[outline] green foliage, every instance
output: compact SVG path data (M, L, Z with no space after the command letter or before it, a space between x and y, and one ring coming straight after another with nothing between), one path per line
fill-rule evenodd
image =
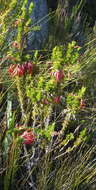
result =
M73 43L69 43L68 46L66 53L65 63L66 61L66 63L77 64L79 60L78 61L79 55L79 50L82 49L78 46L76 46L76 42L74 41L71 42Z
M74 136L73 133L69 133L65 136L67 137L62 141L61 145L66 145L70 140L74 140ZM69 146L69 148L70 148L70 147ZM67 150L68 152L68 149Z
M87 139L87 129L85 128L80 132L80 136L78 137L80 137L82 141L86 141Z
M41 137L46 138L50 143L51 137L52 139L52 134L54 131L55 127L55 123L53 123L51 124L44 129L37 129L39 128L35 129L35 131L39 137L40 138Z
M54 70L57 69L61 69L62 68L62 64L64 64L64 47L62 46L57 46L53 48L52 55L51 59L52 59L53 64L53 68Z
M67 106L74 111L79 108L79 101L78 96L77 96L73 94L68 94L67 97L67 101L66 99L67 103Z
M82 87L83 88L79 89L78 96L79 98L83 98L85 94L86 90L86 87L82 86Z
M87 142L87 141L89 137L88 135L87 137L87 129L85 127L80 133L78 137L74 143L74 147L78 146L82 143Z
M78 110L80 106L80 99L82 99L83 98L85 94L86 88L82 86L80 90L79 88L79 91L75 94L71 93L67 94L67 96L66 100L68 108L74 111Z

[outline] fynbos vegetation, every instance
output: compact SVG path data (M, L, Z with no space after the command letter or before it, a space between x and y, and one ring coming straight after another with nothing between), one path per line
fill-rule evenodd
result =
M96 73L96 57L95 20L95 14L89 8L90 1L78 1L78 2L66 0L65 2L59 0L55 2L43 0L15 0L7 1L3 0L0 4L0 91L0 190L11 190L15 189L24 190L30 189L35 190L90 190L96 189L96 132L96 121L95 117L96 107L96 87L95 83ZM91 2L94 3L94 10L96 7L94 1ZM88 15L89 9L91 14Z

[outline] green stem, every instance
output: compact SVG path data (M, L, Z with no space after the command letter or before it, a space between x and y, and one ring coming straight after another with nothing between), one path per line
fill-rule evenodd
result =
M16 80L16 85L17 87L19 100L22 113L23 118L26 122L27 117L25 112L24 103L24 94L22 90L22 85L19 77L17 75Z

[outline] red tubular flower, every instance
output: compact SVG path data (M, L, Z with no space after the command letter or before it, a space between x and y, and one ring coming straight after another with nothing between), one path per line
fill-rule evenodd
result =
M16 65L14 63L12 66L12 63L8 69L8 72L11 76L13 74L14 70L16 67Z
M26 71L26 70L24 66L24 65L23 63L20 67L23 72L24 75Z
M26 71L30 74L32 74L33 70L33 66L32 62L26 62L24 65L25 71Z
M25 71L23 65L19 65L18 63L18 65L14 64L12 66L11 64L8 70L8 73L12 76L19 76L20 77L24 75Z
M23 64L25 71L27 71L28 67L28 63L26 62Z
M23 76L25 72L23 67L21 67L23 66L18 64L15 69L13 73L13 76L19 76L19 77Z
M32 74L33 68L33 66L31 62L28 62L27 65L27 69L29 74Z
M62 79L64 78L64 74L63 71L59 70L55 72L54 75L56 79L57 83L58 82Z
M10 76L19 76L20 77L24 75L26 71L27 72L30 74L32 74L33 70L33 64L30 62L26 63L21 65L20 64L16 65L17 64L13 65L10 65L9 70L8 68L8 73L12 75Z
M61 98L62 97L58 96L54 98L53 101L54 103L59 104L61 100Z
M32 144L35 140L35 136L32 131L28 132L29 131L25 131L21 136L24 141L23 140L23 144Z

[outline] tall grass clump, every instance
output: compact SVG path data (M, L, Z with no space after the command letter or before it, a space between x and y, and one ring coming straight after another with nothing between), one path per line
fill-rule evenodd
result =
M90 148L83 145L82 148L78 149L78 151L76 152L70 153L72 154L65 157L67 158L62 158L54 160L49 161L49 155L47 155L47 160L45 156L44 155L43 162L39 162L43 164L43 168L39 166L40 172L37 179L38 179L37 184L38 184L37 189L40 190L38 189L50 190L48 189L60 190L64 189L71 190L80 190L85 189L83 190L95 189L96 187L96 179L95 181L96 173L96 164L94 154L96 150L95 151L95 146ZM46 166L46 160L47 162L48 167L49 165L48 169ZM44 180L46 180L46 184L45 182ZM83 149L83 153L82 151Z

